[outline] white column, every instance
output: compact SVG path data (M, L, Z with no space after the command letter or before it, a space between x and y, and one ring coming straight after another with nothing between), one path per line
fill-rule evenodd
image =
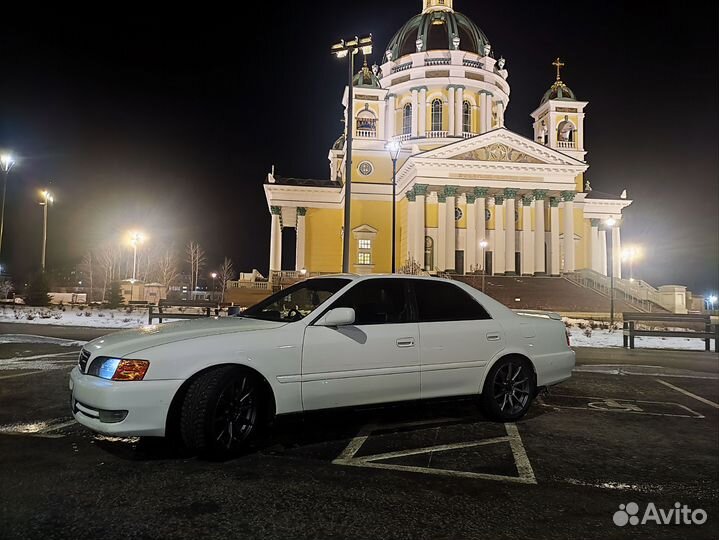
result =
M270 262L269 260L270 278L272 271L281 271L282 241L281 208L273 206L271 209L271 227L270 250Z
M449 89L449 108L448 106L449 122L448 131L449 135L454 134L455 128L455 87L450 85Z
M299 271L305 268L306 223L306 208L297 208L296 239L296 270Z
M445 186L446 202L446 219L447 223L446 230L446 256L445 260L446 268L458 271L460 270L455 268L456 250L456 223L455 218L456 198L457 188L452 186Z
M576 193L566 191L561 193L564 200L564 252L565 256L564 269L564 273L570 273L575 271L576 267L574 233L574 205L573 200Z
M386 134L386 139L389 140L393 138L396 134L395 128L396 116L396 96L393 94L389 94L388 99L387 112L386 119L387 117L386 127L387 125Z
M446 238L447 210L446 199L443 192L441 190L438 194L438 228L437 235L436 258L436 266L441 271L446 271Z
M418 129L418 135L422 137L426 136L427 126L427 89L423 87L420 91L419 96L419 111L418 120L419 124Z
M590 226L590 267L594 272L602 273L601 266L601 257L599 232L598 228L600 219L590 219Z
M621 245L620 230L619 223L612 228L612 261L613 267L614 277L618 278L622 278L621 255Z
M418 137L418 116L419 112L418 95L418 89L412 89L412 108L411 131L411 137Z
M515 267L516 237L515 206L515 198L517 194L517 190L511 189L504 189L505 201L505 273L510 274L515 274L517 269Z
M559 232L559 214L558 209L559 199L552 197L550 200L550 244L549 248L550 256L550 266L549 270L552 275L556 276L560 275L560 255Z
M486 188L475 188L474 192L477 198L475 202L476 224L477 228L474 242L476 246L477 254L477 259L481 269L485 269L484 253L489 249L489 245L483 250L480 245L480 242L489 240L486 228L486 198L488 191Z
M534 256L535 254L534 269L534 273L546 273L547 269L546 267L545 236L545 217L544 200L547 196L547 192L543 190L534 190L533 194L535 199L535 223Z
M522 198L522 210L521 253L520 261L521 265L521 275L534 275L534 261L535 257L534 244L534 235L532 229L531 208L532 198L528 196Z
M398 266L402 266L407 258L415 261L421 263L418 258L416 251L416 241L415 241L417 213L416 212L416 198L413 190L409 190L406 195L408 201L407 212L407 222L406 226L407 236L407 248L406 252L400 252L398 259Z
M487 99L488 95L484 92L481 92L479 96L480 98L480 105L479 128L478 130L480 134L487 131L486 127L487 105L488 100Z
M494 233L493 260L492 258L493 274L505 274L505 243L504 220L504 201L502 196L495 196L494 217L495 228Z
M461 138L463 131L463 117L462 113L464 97L463 94L463 87L457 87L456 91L455 100L455 129L454 133L450 133L450 135L460 136Z
M609 275L608 274L607 255L607 235L605 229L599 229L599 242L600 264L599 272L605 276Z
M467 222L465 248L465 255L464 259L465 267L465 272L471 272L477 269L477 253L478 249L477 234L477 215L475 210L476 198L475 194L467 194L466 218Z
M414 188L416 196L415 210L416 214L416 226L414 235L415 247L415 251L417 255L417 261L423 269L424 267L425 243L426 230L425 229L425 216L427 185L416 184Z

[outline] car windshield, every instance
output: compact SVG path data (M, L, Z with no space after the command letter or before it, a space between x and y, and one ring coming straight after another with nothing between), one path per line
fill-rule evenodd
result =
M286 322L294 322L302 319L311 313L320 305L350 282L350 279L338 278L321 278L309 280L296 284L273 295L261 302L249 308L242 313L243 317L273 321Z

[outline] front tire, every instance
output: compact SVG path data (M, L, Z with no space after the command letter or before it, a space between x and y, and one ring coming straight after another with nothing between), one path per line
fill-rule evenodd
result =
M204 456L220 459L236 455L247 446L258 430L263 402L261 392L260 382L255 374L245 368L234 366L223 366L211 370L201 375L190 385L183 401L180 419L180 431L183 442L187 448Z
M526 414L536 393L536 378L531 364L527 359L520 357L506 357L498 361L490 370L485 382L481 397L482 408L487 415L496 421L507 422L518 420Z

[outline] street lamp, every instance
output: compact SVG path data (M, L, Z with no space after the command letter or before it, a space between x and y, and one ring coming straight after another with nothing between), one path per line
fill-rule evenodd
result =
M626 248L622 252L622 259L629 263L629 268L630 282L634 282L633 273L633 263L641 257L642 253L640 247L631 246Z
M213 282L212 295L212 299L214 302L216 295L215 293L216 289L216 279L218 275L216 272L212 272L211 275Z
M717 302L718 299L716 295L711 295L707 298L710 307L710 311L712 312L714 311L714 307Z
M44 190L40 193L42 198L39 204L43 207L43 242L42 247L41 268L44 273L46 264L46 250L47 240L48 218L48 208L54 201L52 194L48 190Z
M346 146L345 159L345 195L343 249L343 273L349 273L350 263L350 247L351 213L351 186L352 164L352 147L353 135L352 131L353 117L353 107L354 93L353 89L354 67L354 55L361 50L365 56L372 53L372 34L361 38L356 36L349 40L342 40L331 47L331 53L340 58L348 57L348 95L346 119L345 125L346 133L345 142Z
M615 255L612 235L610 235L610 242L611 264L609 264L610 286L610 324L613 328L615 315L614 310L614 259ZM604 223L606 228L610 230L617 224L617 220L611 217L606 219Z
M486 240L482 240L479 244L481 251L481 257L482 279L482 292L485 293L485 278L486 274L485 263L485 250L488 246L488 242Z
M392 187L392 254L391 258L392 264L391 266L393 275L396 271L396 182L397 162L401 149L401 145L398 141L394 140L388 143L386 147L390 155L393 164Z
M129 233L130 243L133 248L133 266L132 283L136 282L137 256L137 250L139 245L145 240L145 236L142 232L134 231Z
M0 169L3 174L3 180L2 201L0 213L0 253L1 255L4 226L5 201L6 197L6 190L9 173L15 163L11 154L7 153L0 155Z

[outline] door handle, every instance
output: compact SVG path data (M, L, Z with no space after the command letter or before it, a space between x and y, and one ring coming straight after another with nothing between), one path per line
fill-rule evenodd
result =
M487 340L490 341L498 341L502 338L501 337L499 333L487 333L486 336Z
M415 343L414 338L401 338L396 341L397 346L402 348L413 347Z

